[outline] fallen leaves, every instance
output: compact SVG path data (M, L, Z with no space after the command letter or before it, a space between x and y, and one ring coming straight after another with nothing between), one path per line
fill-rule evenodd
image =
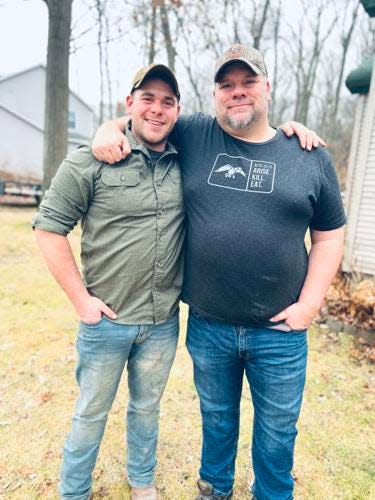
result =
M335 329L335 324L337 324L337 332L341 329L348 333L356 333L354 336L354 344L350 352L351 356L358 360L366 360L370 362L375 362L375 279L364 279L354 278L347 275L340 271L335 278L327 293L325 306L321 309L320 314L319 323L323 323L327 321L329 327Z

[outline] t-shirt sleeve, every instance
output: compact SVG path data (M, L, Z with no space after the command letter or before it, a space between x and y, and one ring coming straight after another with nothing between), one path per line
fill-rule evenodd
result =
M331 157L327 152L322 150L320 153L320 187L319 196L314 211L314 215L310 223L310 228L321 231L333 230L341 227L346 223L346 219L339 185L336 172Z
M65 159L59 168L37 212L32 219L32 227L59 234L65 236L73 229L86 212L94 192L94 172L98 171L95 165L99 163L92 156L89 148L84 147L75 151Z

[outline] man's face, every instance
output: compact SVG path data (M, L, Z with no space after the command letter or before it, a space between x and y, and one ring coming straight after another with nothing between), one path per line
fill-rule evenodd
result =
M131 116L132 124L132 131L139 142L144 143L146 147L159 151L165 150L166 139L176 122L180 109L177 98L170 85L163 80L150 78L138 89L126 98L127 113Z
M267 119L268 109L268 105L271 99L269 81L262 75L256 75L246 64L239 62L234 62L224 69L215 87L214 93L216 114L219 124L226 130L237 130L249 128L258 122Z

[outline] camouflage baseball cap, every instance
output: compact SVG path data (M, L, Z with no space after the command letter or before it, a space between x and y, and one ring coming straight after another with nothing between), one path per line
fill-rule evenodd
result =
M239 61L245 63L253 71L257 74L268 77L267 69L262 54L257 49L240 44L235 44L226 50L222 56L217 61L215 67L215 72L214 81L217 82L220 74L224 67L232 62Z
M154 63L149 65L138 70L133 79L132 84L131 92L141 87L142 83L149 78L158 78L168 83L171 87L176 95L178 100L180 100L180 94L177 81L175 76L173 72L166 66L161 64L156 64Z

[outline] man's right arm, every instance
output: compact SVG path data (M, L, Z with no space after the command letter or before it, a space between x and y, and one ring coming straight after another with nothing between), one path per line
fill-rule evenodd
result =
M112 319L116 319L116 314L102 301L98 298L90 295L83 282L75 261L71 248L66 236L36 228L35 232L38 245L51 273L70 299L76 310L78 315L83 322L90 324L100 321L102 314L104 314Z
M97 163L88 148L83 148L77 150L66 158L60 167L33 220L32 224L36 234L38 244L50 271L58 283L62 287L73 304L81 320L87 323L95 323L99 321L103 312L112 319L116 318L116 314L99 299L90 295L84 284L74 258L67 236L89 208L94 192L94 180L97 173Z

